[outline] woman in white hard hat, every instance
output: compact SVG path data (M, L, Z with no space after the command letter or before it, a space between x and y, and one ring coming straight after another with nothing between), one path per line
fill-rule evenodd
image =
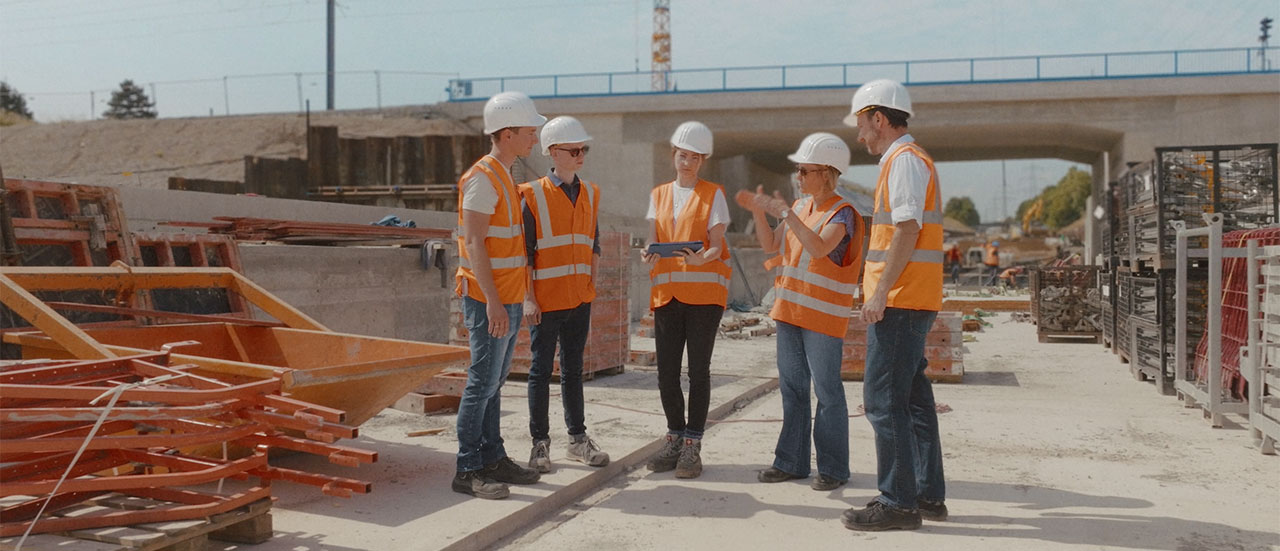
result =
M719 185L700 179L698 173L706 159L711 155L713 142L711 130L700 122L691 121L680 124L671 137L672 156L677 175L675 180L658 186L652 191L647 216L650 223L648 243L698 242L669 257L662 257L646 248L645 261L651 265L651 307L654 317L660 395L668 426L666 445L647 465L654 472L674 471L677 478L694 478L702 473L700 452L710 399L710 362L720 322L727 300L731 271L727 263L729 253L724 237L730 218L723 190ZM682 358L687 347L690 385L687 416L680 378Z
M784 417L772 466L758 473L759 482L774 483L810 476L810 442L816 449L818 475L809 484L816 491L833 491L849 479L848 411L840 373L844 340L861 266L863 220L856 210L835 192L838 177L850 164L850 151L846 143L831 133L815 133L805 138L789 160L796 162L800 191L807 196L797 200L789 207L780 197L766 195L760 186L751 202L758 241L766 252L779 252L765 267L777 268L771 316L777 323L777 362ZM818 401L810 438L810 379ZM766 213L779 220L778 228L771 230Z

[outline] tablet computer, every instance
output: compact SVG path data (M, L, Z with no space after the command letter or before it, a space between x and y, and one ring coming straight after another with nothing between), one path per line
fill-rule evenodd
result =
M675 252L686 249L689 249L695 252L702 250L703 244L699 241L684 241L681 242L652 243L646 250L646 254L657 254L661 257L671 257L678 256Z

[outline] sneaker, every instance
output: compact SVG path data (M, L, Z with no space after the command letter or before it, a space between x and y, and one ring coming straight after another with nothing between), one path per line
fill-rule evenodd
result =
M528 464L529 469L534 470L540 473L548 473L552 470L549 455L550 439L545 440L534 440Z
M483 470L485 476L497 481L512 484L523 484L521 485L533 484L539 481L540 475L536 470L524 468L518 465L508 457L505 457L492 464L485 466Z
M585 433L580 435L571 435L571 441L567 453L568 459L580 462L589 466L598 467L608 465L610 458L608 454L602 451L596 443L589 437Z
M921 498L917 500L918 511L923 519L933 521L945 521L948 517L948 510L944 501L934 501Z
M851 530L864 531L880 531L896 529L913 530L920 528L922 523L919 511L893 508L877 500L873 500L863 509L850 509L845 511L842 516L842 521L845 527Z
M668 434L663 447L647 464L647 468L651 471L656 472L665 472L675 469L678 461L683 443L683 439L678 435Z
M803 478L803 477L786 472L771 466L767 469L758 471L757 480L763 483L775 483Z
M504 499L509 497L509 489L507 485L496 481L484 475L482 471L458 471L452 481L451 486L453 491L484 499Z
M702 472L702 462L700 456L701 440L697 439L685 438L677 463L675 470L675 478L697 478Z
M813 490L820 491L832 491L842 486L847 482L844 480L839 480L820 473L819 475L812 480L810 485Z

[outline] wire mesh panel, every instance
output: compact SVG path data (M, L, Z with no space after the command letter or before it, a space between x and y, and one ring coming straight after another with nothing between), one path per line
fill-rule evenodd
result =
M1137 319L1147 323L1155 324L1159 322L1158 309L1159 281L1155 274L1136 276L1132 278L1130 315Z
M1123 272L1116 272L1116 322L1115 333L1117 341L1121 343L1115 346L1115 350L1124 354L1129 354L1128 342L1129 334L1129 323L1131 308L1132 282L1133 275Z
M1036 270L1037 274L1033 279L1032 298L1038 313L1037 324L1040 336L1100 336L1102 331L1100 293L1098 287L1099 266L1069 266L1065 267L1044 267Z
M1187 267L1186 349L1180 353L1189 358L1194 358L1195 351L1206 331L1208 306L1208 267ZM1163 270L1159 273L1160 287L1160 303L1159 308L1160 324L1163 329L1162 339L1165 356L1165 371L1173 376L1178 352L1176 345L1177 312L1176 307L1176 270ZM1187 365L1193 364L1188 360Z
M1244 258L1224 258L1222 274L1221 359L1222 381L1224 389L1228 389L1237 399L1247 396L1245 382L1239 371L1239 350L1246 343L1248 319L1248 297L1246 263ZM1241 248L1246 246L1248 240L1257 239L1260 246L1280 245L1280 226L1262 229L1238 231L1224 234L1222 239L1224 248ZM1195 341L1194 372L1198 380L1206 380L1208 365L1208 336L1202 336ZM1260 290L1256 290L1264 301L1267 297Z

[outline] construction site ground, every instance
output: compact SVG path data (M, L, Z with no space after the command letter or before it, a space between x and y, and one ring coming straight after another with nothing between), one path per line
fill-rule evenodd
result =
M864 545L882 549L1010 550L1043 549L1149 549L1195 551L1280 549L1280 457L1261 455L1237 417L1220 429L1211 428L1200 413L1132 378L1126 366L1101 345L1036 342L1034 326L999 313L966 349L964 383L934 386L937 400L951 408L940 416L951 519L911 532L858 533L841 526L841 511L862 506L876 495L873 430L860 413L862 383L844 382L849 402L852 480L834 492L815 492L805 480L766 485L755 481L756 471L769 465L780 424L773 337L718 341L713 362L712 411L726 414L704 437L704 475L691 481L648 472L643 465L665 430L653 367L629 367L625 373L587 381L587 424L591 435L613 456L613 464L601 470L566 462L560 410L554 387L551 414L555 470L534 486L515 486L506 501L483 501L450 491L456 447L453 415L423 416L388 410L362 426L359 446L380 452L379 462L359 468L358 477L374 482L374 493L341 500L288 484L275 485L275 538L252 549L274 550L597 549L830 549ZM529 455L525 383L512 379L503 388L503 432L509 454L523 462ZM306 468L351 476L350 470L323 464L322 458L282 457L284 466L314 460ZM443 427L432 436L408 437L407 432ZM635 338L632 346L652 349L652 340Z

